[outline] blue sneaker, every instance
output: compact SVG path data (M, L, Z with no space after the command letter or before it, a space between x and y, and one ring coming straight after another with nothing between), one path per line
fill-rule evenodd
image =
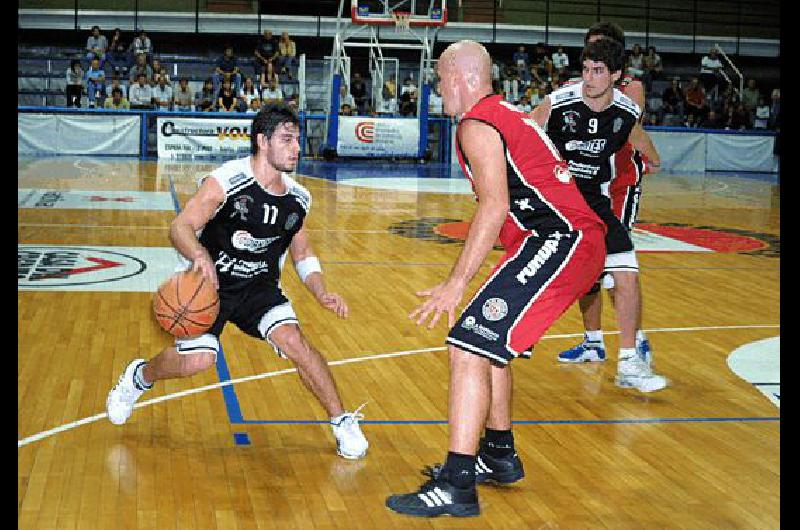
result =
M606 360L606 352L602 344L597 342L590 342L585 339L582 343L571 349L559 353L558 358L558 362L570 363L593 362L602 362Z
M637 352L639 355L645 362L649 366L652 362L652 351L648 340L644 338L644 340L637 342L636 347Z

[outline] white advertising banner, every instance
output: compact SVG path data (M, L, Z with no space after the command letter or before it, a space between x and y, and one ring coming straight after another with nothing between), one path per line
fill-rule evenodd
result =
M249 155L251 151L250 131L252 124L252 119L234 119L228 118L218 119L171 117L159 117L157 119L157 149L159 158L184 159L190 159L196 157L240 157Z
M399 118L379 118L339 116L339 123L337 147L337 154L344 156L381 157L396 156L416 157L419 152L419 125L417 119Z
M136 156L140 154L140 125L141 115L89 114L51 114L19 112L18 117L18 154L55 154L66 155L107 154Z
M773 154L775 136L742 135L735 134L709 134L707 140L707 151L706 170L713 171L778 172L778 157Z

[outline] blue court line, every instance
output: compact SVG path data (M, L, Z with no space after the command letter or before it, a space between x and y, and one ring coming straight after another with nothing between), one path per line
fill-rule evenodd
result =
M233 385L229 385L221 388L229 419L232 424L240 424L245 422L242 415L238 399ZM217 357L217 361L215 364L220 382L229 381L231 377L221 344L220 345L220 350ZM170 191L173 201L176 213L181 213L181 208L180 203L178 199L173 178L170 173L169 177Z
M711 423L734 422L780 422L780 417L721 417L719 418L659 418L635 419L587 420L515 420L511 423L518 425L597 425L620 424L644 424L667 423ZM359 424L372 425L446 425L448 420L361 420ZM308 424L313 425L330 423L324 420L241 420L238 424L259 425L289 425Z

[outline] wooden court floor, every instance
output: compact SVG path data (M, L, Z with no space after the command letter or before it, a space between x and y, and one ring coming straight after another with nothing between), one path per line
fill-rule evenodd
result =
M742 345L779 336L779 201L777 185L752 179L661 175L647 177L640 220L669 227L697 229L700 239L749 234L771 245L763 251L640 253L646 328L655 352L655 367L673 381L670 388L648 395L614 387L617 335L605 339L612 359L600 365L564 366L556 362L556 353L575 344L582 330L578 308L569 309L537 346L532 360L513 363L515 440L526 471L525 480L511 487L481 487L481 518L420 520L391 514L383 505L385 496L418 488L422 466L442 461L445 454L448 373L443 324L431 331L418 327L406 317L418 302L415 292L444 280L462 246L443 241L426 228L432 219L468 220L475 208L471 196L372 189L299 176L315 197L308 226L330 289L347 297L351 315L345 322L315 305L288 264L282 281L308 336L327 358L349 411L366 401L364 431L371 444L366 459L348 462L338 457L324 413L272 349L229 326L223 335L224 367L191 378L160 383L142 399L163 399L136 409L127 424L116 427L103 417L106 395L127 362L136 357L151 357L171 341L152 319L150 291L18 290L18 527L26 529L475 528L776 528L780 527L780 409L752 384L733 373L725 360ZM19 245L149 248L169 246L166 230L175 210L19 207ZM20 159L19 189L106 192L173 192L182 204L194 190L194 178L215 166L107 159ZM613 309L605 303L605 330L616 330ZM496 250L481 270L484 275L501 254ZM220 374L236 382L221 390ZM178 393L213 386L191 394Z

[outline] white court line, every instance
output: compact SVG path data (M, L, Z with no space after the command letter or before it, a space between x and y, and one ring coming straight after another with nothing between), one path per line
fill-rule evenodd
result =
M292 368L234 379L167 395L137 403L133 408L139 408L181 397L240 383L273 377L296 372L296 368ZM18 441L18 449L28 444L97 420L107 417L107 413L101 413L30 436ZM379 359L391 358L444 350L448 347L443 346L358 357L328 362L328 366L335 366ZM649 329L643 330L647 333L666 332L685 332L730 329L746 329L779 328L780 325L763 324L765 325L744 325L664 328ZM583 337L583 333L551 335L543 336L542 340L551 339ZM603 335L617 335L620 331L607 331Z

